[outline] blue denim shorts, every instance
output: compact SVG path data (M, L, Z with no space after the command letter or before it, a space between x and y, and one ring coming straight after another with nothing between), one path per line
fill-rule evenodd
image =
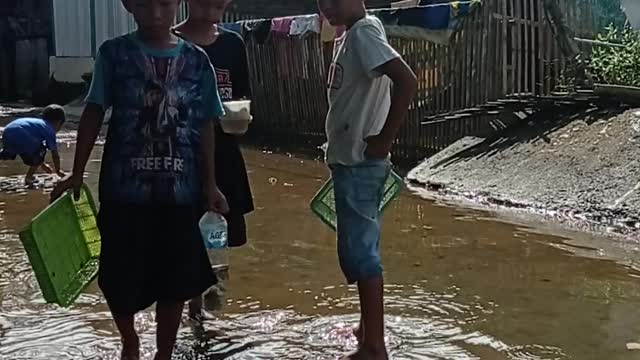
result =
M330 165L334 186L337 219L337 240L339 261L343 272L349 284L373 278L382 274L382 267L379 249L381 230L381 217L380 206L383 196L385 183L390 173L391 167L387 161L377 160L368 160L354 166Z

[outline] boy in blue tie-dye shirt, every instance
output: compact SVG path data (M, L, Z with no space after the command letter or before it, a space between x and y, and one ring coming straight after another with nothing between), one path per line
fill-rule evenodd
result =
M172 34L171 29L180 0L122 0L125 7L133 14L139 28L136 32L105 42L100 48L96 61L92 84L80 125L73 173L56 187L51 197L56 198L68 189L79 192L87 162L107 109L113 109L105 146L100 177L100 197L101 207L98 220L102 237L99 282L123 340L122 359L139 359L139 340L134 327L134 314L156 304L158 326L156 359L170 359L185 301L201 294L216 283L198 228L198 221L204 210L226 213L229 206L216 185L214 147L214 122L224 114L216 86L216 76L206 53Z

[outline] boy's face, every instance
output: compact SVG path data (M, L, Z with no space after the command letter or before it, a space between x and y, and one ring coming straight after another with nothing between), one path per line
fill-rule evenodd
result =
M181 0L122 0L127 10L132 13L139 28L152 34L157 33L166 32L173 26Z
M189 15L192 19L213 24L216 24L222 22L224 13L231 0L188 0L189 8Z
M347 25L348 21L353 15L362 5L363 0L318 0L318 6L320 11L327 19L331 25L338 26Z

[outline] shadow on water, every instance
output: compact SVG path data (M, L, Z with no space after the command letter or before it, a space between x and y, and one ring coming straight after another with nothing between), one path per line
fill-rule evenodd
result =
M387 271L386 300L389 345L394 359L637 359L639 354L626 351L625 344L640 338L640 274L613 261L582 257L555 245L564 243L563 239L493 220L486 213L441 206L404 193L386 212L382 250ZM337 267L334 234L310 214L307 203L329 174L319 162L247 150L246 155L258 209L249 217L250 244L232 253L231 277L224 311L199 328L185 319L174 359L333 359L356 346L350 328L357 320L357 292L345 285ZM47 203L47 184L42 188L26 191L17 186L0 192L0 359L117 359L119 341L107 307L94 284L71 309L61 309L44 303L16 233ZM144 359L151 359L154 340L154 313L146 312L137 317L137 326L142 335ZM19 180L23 169L13 163L0 163L0 185ZM88 167L90 188L97 189L99 147ZM65 168L70 168L72 148L64 150Z

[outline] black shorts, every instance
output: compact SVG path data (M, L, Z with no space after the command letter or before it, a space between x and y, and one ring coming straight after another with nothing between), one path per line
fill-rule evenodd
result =
M18 155L20 156L24 164L28 166L39 166L43 164L45 160L45 158L47 151L46 147L42 147L37 153L31 154L17 154L10 151L6 149L0 150L0 160L15 160Z
M237 247L241 247L247 243L247 234L246 223L244 215L235 214L231 214L225 215L225 219L228 224L228 245L233 248Z
M218 282L209 262L204 244L197 225L202 213L194 207L176 206L146 206L102 203L98 217L98 223L102 238L102 249L100 261L99 285L113 313L119 315L131 315L143 310L158 302L183 302L199 295Z
M253 211L254 207L253 199L245 162L239 145L235 136L227 134L222 131L220 126L216 126L216 147L215 151L216 171L216 180L220 189L227 199L232 214L244 215Z
M224 133L219 125L216 128L216 178L218 186L227 199L230 209L230 214L225 216L228 223L228 239L230 247L241 247L247 243L247 234L245 218L244 216L254 210L254 204L251 189L244 159L239 146L236 136Z

